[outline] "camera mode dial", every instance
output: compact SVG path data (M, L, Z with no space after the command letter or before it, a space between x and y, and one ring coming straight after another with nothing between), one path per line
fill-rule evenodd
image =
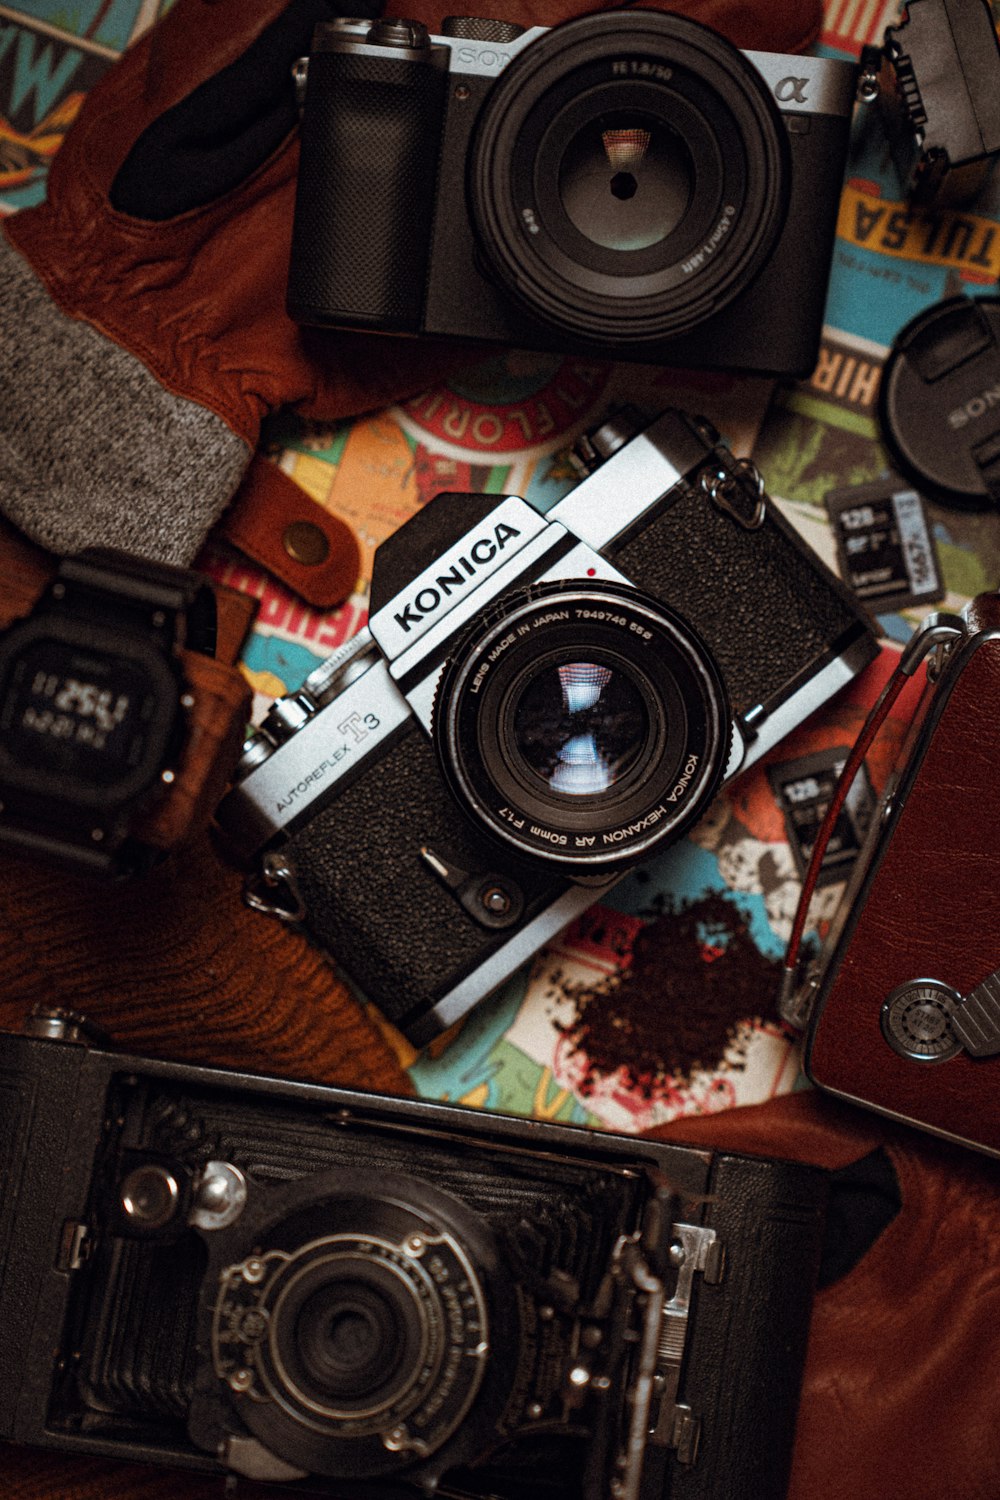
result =
M450 38L499 44L510 43L523 33L524 28L514 23L488 18L451 16L446 17L442 25L442 34Z

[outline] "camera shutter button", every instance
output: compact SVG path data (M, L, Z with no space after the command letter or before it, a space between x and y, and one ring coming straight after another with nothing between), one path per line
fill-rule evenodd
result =
M367 34L366 41L370 44L407 50L425 50L429 48L429 34L422 22L403 19L384 18L375 22Z

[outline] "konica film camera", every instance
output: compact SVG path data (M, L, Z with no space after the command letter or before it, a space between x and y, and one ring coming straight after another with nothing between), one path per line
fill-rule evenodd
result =
M80 1018L53 1012L31 1020L32 1036L0 1035L0 1438L57 1450L247 1476L345 1500L667 1500L757 1500L784 1495L827 1195L826 1175L813 1168L240 1073L129 1056L88 1045Z
M425 1043L494 989L629 867L678 838L701 815L724 778L749 765L854 676L876 652L865 613L771 505L754 466L735 460L708 425L671 410L643 429L635 412L623 411L581 441L576 454L590 475L543 516L517 496L439 494L379 548L374 561L369 628L273 708L245 751L239 780L216 814L236 850L258 869L247 890L252 904L306 925L366 993L417 1044Z
M819 957L801 970L801 985L788 988L782 1008L787 1020L806 1028L804 1065L811 1080L827 1091L957 1141L1000 1156L1000 787L996 773L996 716L1000 678L1000 594L975 598L962 616L931 615L904 655L903 671L911 670L929 652L928 679L896 769L891 775L868 840Z
M739 51L716 33L683 15L616 9L578 17L550 30L483 18L448 18L438 36L412 20L334 21L317 26L309 59L288 296L289 313L302 323L459 338L660 363L807 375L816 361L855 86L855 66L844 61Z

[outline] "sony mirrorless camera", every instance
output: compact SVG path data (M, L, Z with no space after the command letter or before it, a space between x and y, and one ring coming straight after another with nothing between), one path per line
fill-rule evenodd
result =
M290 316L306 324L459 338L692 367L716 367L805 376L816 361L857 70L844 60L739 51L713 31L684 16L648 10L614 10L577 17L551 30L480 18L449 18L435 37L416 20L332 21L317 26L307 70L288 300Z
M429 1495L477 1500L757 1500L784 1496L826 1203L827 1176L815 1168L236 1072L139 1058L57 1039L86 1036L77 1018L54 1012L31 1020L32 1036L0 1035L0 1438L76 1453L234 1473L347 1500L406 1500Z
M277 702L246 748L237 782L216 815L239 854L258 868L247 889L250 903L306 925L372 1000L419 1046L497 987L632 864L679 838L703 812L724 778L747 766L852 678L877 651L867 615L769 502L754 466L734 459L708 424L671 409L646 427L627 409L581 440L576 454L589 476L544 515L516 496L441 494L381 545L374 558L369 627L309 676L301 690Z
M1000 1156L1000 791L995 752L1000 674L1000 594L975 598L962 616L931 615L909 649L914 659L932 650L926 686L871 831L819 957L806 969L802 986L785 997L784 1018L807 1029L804 1062L809 1078L827 1091L963 1143Z

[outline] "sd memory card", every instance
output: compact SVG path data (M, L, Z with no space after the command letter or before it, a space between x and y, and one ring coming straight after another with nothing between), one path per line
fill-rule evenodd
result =
M848 747L838 746L769 767L768 775L772 793L783 814L790 847L801 878L805 876L819 829L850 751ZM820 886L845 878L858 854L870 826L877 801L866 768L863 763L835 823L834 830L823 856L818 882Z
M877 613L885 613L904 606L938 602L944 594L942 575L925 506L920 494L893 475L886 479L827 493L826 505L834 531L841 576L857 597Z

